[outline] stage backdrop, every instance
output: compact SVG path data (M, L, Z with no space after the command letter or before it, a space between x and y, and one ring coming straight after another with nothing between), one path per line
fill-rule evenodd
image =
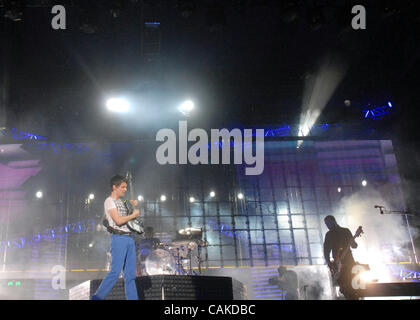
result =
M407 230L401 217L395 220L402 233L393 238L379 230L387 217L381 216L374 205L384 205L396 210L405 209L396 159L391 141L386 140L346 141L306 141L298 148L298 141L265 141L265 157L263 174L256 176L246 176L244 170L247 165L159 165L156 160L157 141L77 144L49 144L30 143L2 145L0 169L0 203L1 235L0 258L2 277L9 277L13 273L16 277L40 279L37 298L54 298L58 293L48 289L54 265L62 265L68 272L67 281L79 281L102 277L107 267L107 252L109 248L109 236L102 226L103 202L110 192L109 179L115 174L133 173L135 198L140 194L144 199L144 221L146 226L152 226L162 242L170 243L180 229L190 227L203 228L203 238L208 244L201 252L203 270L220 269L249 270L258 267L269 268L271 276L278 265L301 266L324 265L322 245L326 230L322 219L327 215L335 215L339 223L348 227L354 232L361 223L367 224L366 237L375 235L376 248L365 243L358 258L366 260L372 250L389 262L408 261L410 256ZM273 287L270 294L259 293L258 298L282 297ZM247 283L251 288L260 281L260 291L267 287L267 276L262 280ZM197 273L198 262L195 256L191 262ZM42 191L44 197L36 198L36 191ZM166 201L160 201L161 194L166 196ZM243 199L238 198L239 192L244 195ZM215 197L210 196L211 191L215 191Z

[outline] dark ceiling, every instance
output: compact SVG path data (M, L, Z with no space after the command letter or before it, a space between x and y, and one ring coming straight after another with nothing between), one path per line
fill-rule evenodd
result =
M210 1L90 1L60 1L66 8L66 30L53 30L51 26L53 1L24 1L22 21L16 22L6 18L0 19L2 65L3 101L7 107L8 125L57 139L81 140L126 138L128 131L137 135L172 125L179 118L173 110L186 97L192 97L200 110L190 119L197 127L220 127L240 123L246 125L265 125L296 124L300 116L305 80L310 75L316 73L321 62L327 57L339 59L346 67L345 76L324 109L319 122L361 121L361 108L369 104L379 106L391 99L399 111L391 121L376 122L376 126L398 130L410 126L409 122L401 124L401 119L410 119L417 106L419 75L419 33L420 17L416 1L256 1L250 0ZM132 97L140 111L130 118L116 120L104 111L104 98L115 93ZM160 21L160 48L153 57L143 54L148 28L141 28L144 21ZM356 4L363 4L367 11L367 30L351 29L351 8ZM1 16L5 15L10 1L0 1ZM351 100L351 112L345 112L345 99Z

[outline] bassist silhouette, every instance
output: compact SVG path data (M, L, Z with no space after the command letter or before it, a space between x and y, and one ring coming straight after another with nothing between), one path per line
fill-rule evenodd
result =
M326 233L324 243L324 256L332 275L333 285L337 285L340 287L340 291L347 300L358 300L360 297L352 285L352 281L355 274L353 274L353 267L357 264L354 259L350 248L356 249L358 246L354 238L358 237L363 232L360 226L354 237L348 228L344 228L338 225L334 217L330 215L325 217L324 221L329 231ZM331 251L335 261L331 261L330 257Z

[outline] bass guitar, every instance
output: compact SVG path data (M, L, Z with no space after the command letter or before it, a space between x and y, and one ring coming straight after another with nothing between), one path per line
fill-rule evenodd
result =
M144 227L142 219L141 220L140 216L127 222L127 227L133 232L140 235L144 233ZM132 176L130 172L127 172L126 177L127 181L130 191L130 199L134 199L134 192L132 184ZM127 210L127 215L131 215L136 208L129 202L131 201L124 200L124 204Z
M332 279L334 284L337 284L340 278L343 266L342 262L344 258L348 253L350 249L351 243L358 237L360 237L363 232L362 226L359 226L354 235L352 239L345 248L340 248L336 255L334 257L333 262L331 266L329 266L330 268Z

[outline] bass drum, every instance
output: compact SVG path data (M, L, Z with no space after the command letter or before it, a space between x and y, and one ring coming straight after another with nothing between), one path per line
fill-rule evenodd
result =
M163 249L155 249L152 253L148 255L146 259L145 264L146 271L148 275L175 275L177 270L176 265L176 261L172 254L168 251Z

